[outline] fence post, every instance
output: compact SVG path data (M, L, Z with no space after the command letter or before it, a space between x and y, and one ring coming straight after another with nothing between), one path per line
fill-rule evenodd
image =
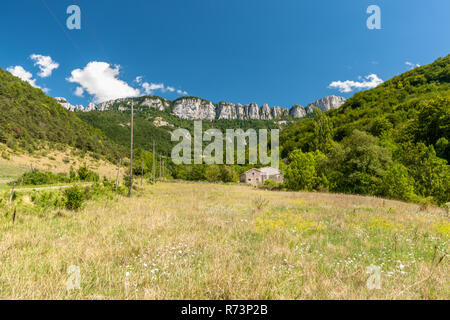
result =
M118 184L119 177L121 164L121 159L120 157L119 162L118 169L116 179L115 188L115 192L117 192Z

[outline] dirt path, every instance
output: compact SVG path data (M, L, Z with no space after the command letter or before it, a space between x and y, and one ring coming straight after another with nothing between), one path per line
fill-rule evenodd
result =
M68 185L54 186L40 187L32 188L34 187L20 188L16 188L15 191L19 191L36 190L46 190L59 189L63 189L71 187L77 184L70 184ZM88 183L86 184L82 184L79 186L88 186L92 185L92 183Z

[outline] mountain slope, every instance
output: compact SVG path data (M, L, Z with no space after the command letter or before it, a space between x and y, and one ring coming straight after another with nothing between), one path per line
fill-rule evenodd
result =
M401 143L410 142L415 143L422 142L428 145L432 145L437 149L444 147L439 144L445 144L444 139L450 140L450 54L446 57L437 59L434 63L411 70L395 77L373 89L357 93L339 108L326 113L334 127L333 137L337 142L348 136L356 129L365 131L377 137L390 138L395 143ZM283 147L283 156L285 157L295 149L301 149L309 152L315 148L311 143L314 132L313 119L301 119L284 130L280 142ZM448 160L448 150L439 150L440 156Z
M329 190L335 192L367 194L418 202L444 204L450 201L450 122L450 55L429 65L417 68L395 77L374 89L357 93L340 108L324 113L315 108L313 117L300 120L286 128L280 137L281 155L289 163L286 173L287 186L292 189Z
M119 153L118 147L103 134L81 120L73 113L67 111L52 98L43 93L40 89L34 88L30 85L0 68L0 110L1 114L0 121L0 141L6 143L10 146L14 146L18 143L23 147L34 150L38 145L39 141L45 141L70 145L91 152L106 155L113 158Z

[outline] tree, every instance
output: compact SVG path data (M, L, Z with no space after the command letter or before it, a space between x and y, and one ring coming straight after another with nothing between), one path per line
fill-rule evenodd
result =
M387 168L391 165L392 161L391 151L387 148L378 145L378 139L367 133L359 130L354 130L351 136L344 139L341 144L333 147L328 155L327 168L328 175L332 186L332 190L341 192L365 194L375 194Z
M333 134L332 125L329 118L318 108L314 108L313 114L314 124L314 144L315 150L318 150L323 153L327 152L330 148L333 142L332 137Z
M389 168L386 173L382 180L382 183L380 189L380 195L383 196L407 201L411 201L416 199L416 195L414 193L414 179L410 176L406 167L398 163L394 163L394 165Z
M286 186L290 189L295 190L306 190L310 191L317 190L320 188L327 187L328 183L324 175L320 171L321 164L326 158L324 154L319 151L305 153L300 150L296 150L289 155L289 164L286 170L285 179Z

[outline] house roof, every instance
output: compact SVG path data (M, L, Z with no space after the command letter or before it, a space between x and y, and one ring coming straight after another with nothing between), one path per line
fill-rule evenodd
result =
M240 175L243 175L249 172L253 171L257 171L265 175L276 175L280 174L280 171L278 169L270 167L266 167L262 168L253 168L247 171Z

